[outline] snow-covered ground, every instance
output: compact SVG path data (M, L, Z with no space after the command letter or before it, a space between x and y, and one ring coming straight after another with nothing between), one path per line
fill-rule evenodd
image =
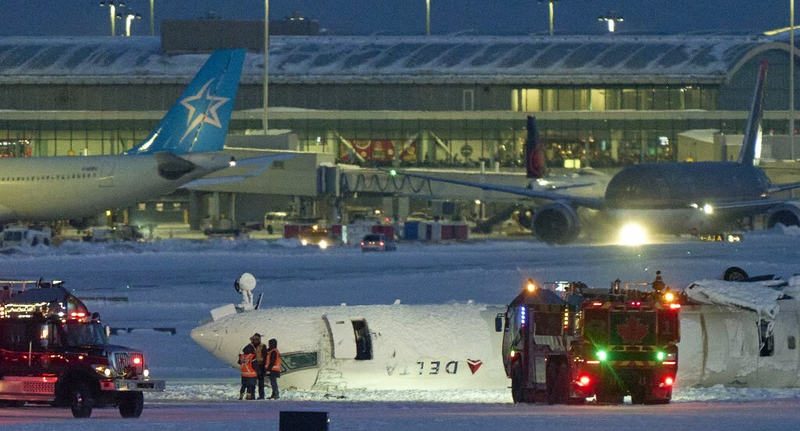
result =
M541 280L575 280L602 287L617 278L629 281L652 281L656 270L661 270L666 284L683 288L695 280L717 278L730 266L740 266L752 274L777 274L786 277L800 271L800 231L794 229L747 233L742 243L704 243L684 238L665 238L663 243L637 247L582 245L552 247L529 240L493 240L454 244L399 244L396 253L362 253L358 248L307 249L292 241L199 241L175 239L139 244L102 244L66 243L60 247L14 250L0 255L0 278L62 278L77 296L84 298L92 311L99 311L105 323L120 330L112 342L145 350L154 377L168 380L166 393L146 396L147 406L140 422L123 422L136 429L151 415L164 414L166 423L205 422L203 429L213 429L213 421L192 418L194 409L219 409L223 417L262 410L231 401L238 392L238 372L221 363L189 339L189 331L209 316L209 309L241 300L233 288L233 281L244 272L250 272L260 281L256 294L264 292L264 305L296 306L390 304L398 299L407 304L440 304L473 300L478 303L501 304L509 302L529 275ZM702 412L715 409L736 412L727 405L743 403L750 409L781 411L783 405L796 412L800 404L800 390L751 390L716 387L709 389L676 389L673 405L648 408L587 406L576 408L510 405L509 391L354 391L330 394L306 391L284 391L280 408L274 403L252 417L274 418L278 409L310 410L319 409L341 413L347 426L333 420L330 429L482 429L494 424L513 426L561 417L574 428L596 414L635 417L641 413L654 420L663 420L670 415L695 416L711 430L742 426L735 420L713 420ZM21 422L31 429L36 429L25 417L30 414L61 420L69 416L68 411L25 407L21 410L0 409L0 422ZM800 429L800 418L795 413L778 421L780 414L765 419L774 425L791 424L787 429ZM94 416L118 419L116 412L99 410ZM175 328L176 333L155 331L151 328ZM630 424L650 423L645 419L631 419ZM758 419L761 414L732 415ZM611 422L592 428L611 429Z

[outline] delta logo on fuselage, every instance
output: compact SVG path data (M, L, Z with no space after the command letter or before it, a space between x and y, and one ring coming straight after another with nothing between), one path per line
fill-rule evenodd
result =
M482 360L467 359L466 361L454 360L446 360L418 361L411 365L405 365L401 370L396 366L386 366L388 376L398 375L399 376L419 376L426 375L443 376L456 375L459 373L459 369L463 369L462 362L466 363L472 375L476 374L483 364Z

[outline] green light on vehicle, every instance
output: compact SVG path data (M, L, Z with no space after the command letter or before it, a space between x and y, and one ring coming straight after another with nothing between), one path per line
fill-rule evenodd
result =
M607 360L608 356L607 352L602 350L598 350L596 354L598 359L601 361L603 361Z
M397 175L397 171L395 169L391 169L389 172L390 176L395 176Z
M665 354L665 353L660 351L656 353L657 360L662 361L664 360L666 355Z

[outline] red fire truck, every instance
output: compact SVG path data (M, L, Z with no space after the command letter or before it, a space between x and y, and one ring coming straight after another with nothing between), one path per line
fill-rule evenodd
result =
M664 404L670 401L677 371L678 357L680 295L658 285L654 292L647 283L622 283L617 279L610 288L596 289L579 282L547 283L539 287L529 279L526 287L510 304L505 315L498 316L497 328L504 330L502 353L507 376L511 379L513 402L579 403L594 396L599 403L620 404L628 394L634 404Z
M143 392L164 391L165 381L150 379L144 356L141 351L109 344L107 339L108 329L101 324L96 313L90 314L85 304L66 290L60 281L20 281L0 280L0 405L21 406L27 403L38 403L71 408L73 416L77 418L90 417L93 407L117 406L122 417L139 417L143 408Z

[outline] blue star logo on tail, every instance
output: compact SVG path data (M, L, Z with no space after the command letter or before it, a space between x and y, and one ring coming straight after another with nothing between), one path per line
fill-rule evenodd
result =
M187 130L181 138L181 141L187 137L190 133L204 123L210 124L221 129L222 126L218 116L217 111L221 106L228 102L230 98L214 96L208 90L213 80L209 80L196 94L183 99L180 103L189 110L187 121Z

